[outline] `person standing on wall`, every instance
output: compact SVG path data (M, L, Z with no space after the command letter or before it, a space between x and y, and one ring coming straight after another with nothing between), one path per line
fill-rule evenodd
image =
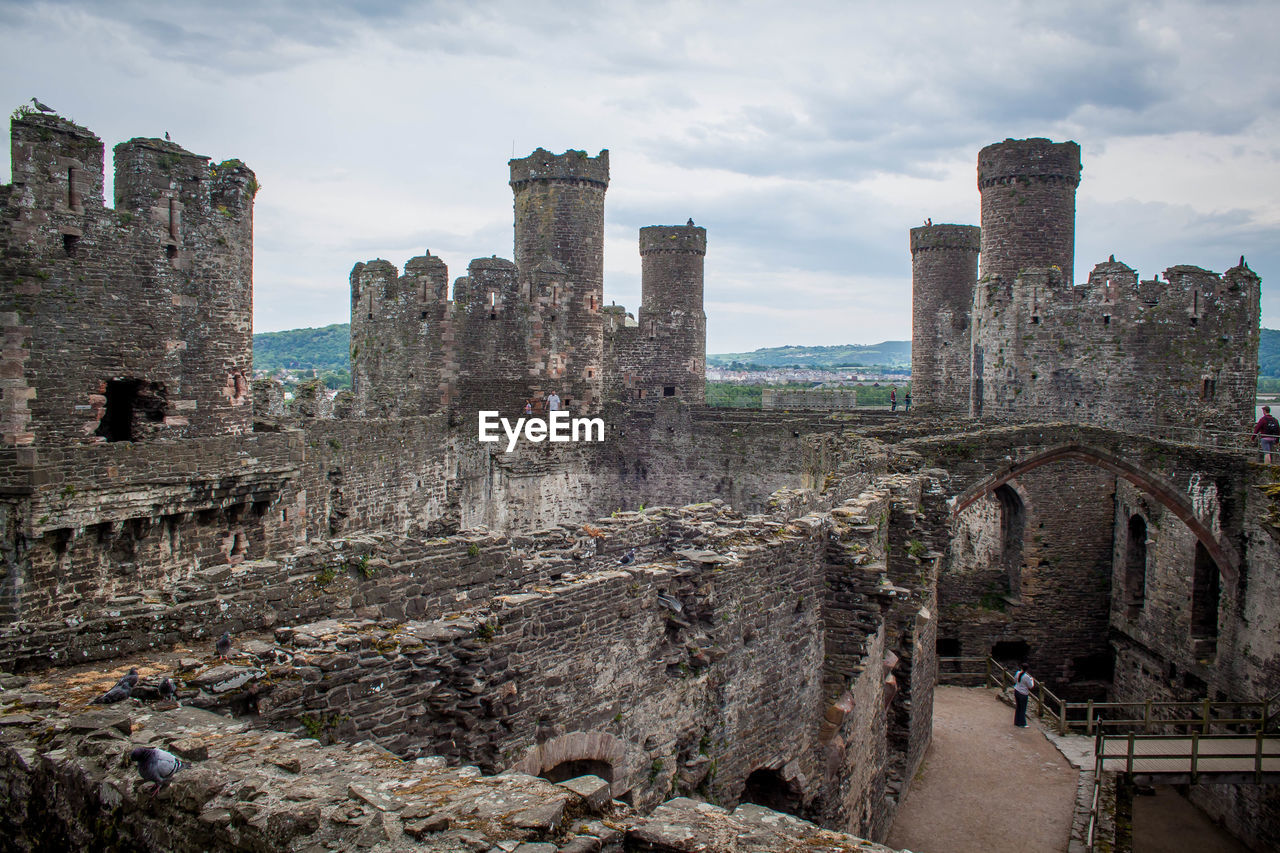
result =
M553 391L548 397L547 400L548 411L552 412L560 410L561 400L557 393Z
M1270 464L1272 460L1272 453L1280 436L1280 422L1271 413L1270 406L1264 405L1262 408L1263 414L1254 427L1253 435L1260 439L1260 449L1265 463Z
M1014 674L1014 682L1015 714L1014 725L1018 727L1027 727L1026 713L1028 705L1030 690L1036 686L1034 680L1023 666Z
M896 387L891 387L890 396L891 411L896 411L897 401L896 388Z
M910 391L906 390L904 397L904 412L909 412L912 400Z

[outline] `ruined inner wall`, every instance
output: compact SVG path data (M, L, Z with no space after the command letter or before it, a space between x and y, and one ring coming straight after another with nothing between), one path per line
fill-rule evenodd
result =
M1084 462L1058 462L1024 474L1000 490L979 500L956 520L946 567L939 577L940 636L957 644L962 656L982 656L995 652L1007 662L1026 662L1037 679L1045 681L1056 693L1072 698L1101 698L1108 678L1110 654L1106 616L1110 580L1114 476ZM1026 652L1004 651L1025 642Z
M940 224L913 228L910 233L912 260L912 376L913 403L922 410L961 416L969 413L969 388L971 365L970 315L977 276L980 229L973 226Z
M103 144L87 130L57 117L27 115L11 121L13 173L0 240L6 246L0 312L6 331L8 365L2 399L5 444L50 447L73 443L203 437L250 430L252 204L257 185L252 172L234 159L218 165L162 140L133 139L116 147L116 209L103 207Z
M984 279L976 289L973 308L974 412L990 418L1041 420L1056 418L1146 431L1155 430L1174 439L1195 438L1194 429L1239 433L1248 430L1252 417L1257 375L1259 280L1246 266L1237 266L1220 275L1194 267L1178 266L1165 271L1163 280L1139 281L1136 272L1122 263L1111 261L1097 265L1086 284L1074 286L1052 269L1027 269L1014 281L998 278Z
M564 762L587 762L639 807L651 806L680 791L731 803L749 794L745 783L757 771L771 772L794 800L788 808L833 823L888 827L882 795L888 760L903 765L883 730L835 725L822 686L834 675L866 702L848 717L851 724L893 701L880 663L884 640L901 629L882 623L892 593L882 567L846 565L861 578L863 657L847 656L841 672L822 664L825 620L849 604L827 596L828 524L818 514L779 524L705 504L678 510L660 509L513 539L473 534L429 541L391 537L339 540L197 576L178 597L125 606L116 614L73 628L58 621L5 641L9 661L126 655L214 636L224 625L238 631L279 625L276 649L248 645L259 661L185 678L187 685L210 687L187 700L199 706L255 710L265 722L292 727L321 720L327 737L374 740L408 757L432 753L491 769L510 767L551 775ZM889 538L887 513L868 525L864 498L836 522L881 552Z
M66 618L74 625L120 605L143 603L150 595L180 587L209 568L233 565L293 546L301 537L304 499L297 487L301 449L298 433L213 438L156 444L125 443L44 450L37 457L29 447L0 452L0 476L12 520L0 609L13 623Z
M1206 559L1194 536L1172 513L1123 483L1118 493L1111 625L1116 656L1114 698L1118 701L1194 701L1208 697L1216 700L1261 701L1280 693L1280 628L1274 603L1280 592L1272 567L1280 564L1280 545L1274 499L1265 490L1274 488L1274 476L1267 466L1252 466L1233 477L1200 477L1191 491L1198 510L1216 525L1226 522L1234 505L1244 504L1243 573L1235 584ZM1192 785L1188 796L1245 843L1265 850L1280 822L1280 785ZM1129 520L1136 518L1134 533L1146 533L1145 548L1136 547Z

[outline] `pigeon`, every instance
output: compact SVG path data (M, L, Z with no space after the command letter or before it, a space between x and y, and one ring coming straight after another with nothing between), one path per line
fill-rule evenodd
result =
M631 549L619 559L619 564L624 565L629 565L634 562L636 555L635 549Z
M131 759L137 763L139 773L143 780L153 782L155 786L152 791L153 797L172 780L173 776L187 765L176 756L162 749L151 747L136 747L131 752Z
M690 217L687 222L687 226L694 226L694 220Z
M31 101L37 110L43 113L54 113L54 110L33 97Z
M159 692L161 699L168 700L177 700L176 687L174 683L169 677L164 678L159 687Z
M93 700L92 704L112 704L127 699L130 695L139 678L137 669L133 668L107 692Z
M230 632L224 632L220 638L216 641L216 650L218 657L225 659L229 657L232 649L232 644Z

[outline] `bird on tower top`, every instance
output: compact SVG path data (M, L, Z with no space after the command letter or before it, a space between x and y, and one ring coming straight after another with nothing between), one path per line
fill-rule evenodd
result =
M42 113L54 113L54 110L33 97L31 101L35 108Z

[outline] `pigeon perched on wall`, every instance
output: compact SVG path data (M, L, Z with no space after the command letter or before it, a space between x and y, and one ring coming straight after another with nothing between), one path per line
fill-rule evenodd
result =
M635 561L636 555L636 549L631 549L619 559L619 564L624 565L629 565Z
M216 652L219 658L225 659L229 657L232 649L232 644L230 632L224 632L220 638L216 642Z
M31 101L35 108L42 113L54 113L54 110L33 97Z
M171 138L169 132L165 131L164 137L165 141L171 141Z
M155 786L152 791L153 797L166 785L171 781L172 777L187 765L176 756L162 749L151 747L136 747L131 752L131 759L136 762L138 771L143 780L153 782Z
M129 697L139 678L137 668L131 668L127 674L118 681L116 685L102 695L93 700L92 704L110 704L122 701Z

